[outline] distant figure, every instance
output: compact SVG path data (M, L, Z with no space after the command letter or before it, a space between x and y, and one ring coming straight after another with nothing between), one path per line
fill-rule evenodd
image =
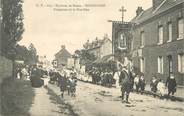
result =
M169 76L166 81L166 86L168 89L168 95L172 94L173 96L176 91L176 86L177 86L175 78L173 74L170 74L170 78Z
M59 79L59 83L61 94L62 99L64 96L64 91L66 91L67 87L67 79L65 74L64 76L60 76Z
M116 71L118 72L115 72L113 77L115 80L115 84L116 88L120 88L119 82L119 78L121 71Z
M21 68L17 68L16 74L17 78L17 79L21 79L22 77L22 75Z
M141 93L142 95L145 89L146 82L143 74L140 78L140 83Z
M150 84L151 90L151 91L156 92L157 90L157 80L155 76L153 76Z
M135 79L134 77L134 82L136 90L136 92L138 92L140 87L140 79L139 75L136 75Z
M71 83L70 88L71 96L73 97L77 96L74 94L76 93L77 79L73 77L72 78L71 82L70 85Z
M46 73L43 75L44 85L46 87L47 87L49 82L49 78L48 73Z
M27 68L23 68L21 71L22 75L22 79L21 77L22 80L26 80L27 78L28 73L26 69Z
M154 94L154 97L156 97L155 93L157 92L157 87L158 81L155 76L153 76L150 84L151 90Z
M160 80L157 85L157 89L159 94L161 94L161 98L163 98L166 94L166 90L167 90L165 85L163 81L164 80Z

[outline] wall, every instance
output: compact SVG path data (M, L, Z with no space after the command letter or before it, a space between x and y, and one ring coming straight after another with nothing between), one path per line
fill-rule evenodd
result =
M0 85L2 82L3 78L9 77L12 76L12 61L5 58L6 57L0 56Z
M101 50L100 56L101 58L108 55L112 54L112 42L110 40L106 39L104 43L101 47L100 50L101 48L100 52Z

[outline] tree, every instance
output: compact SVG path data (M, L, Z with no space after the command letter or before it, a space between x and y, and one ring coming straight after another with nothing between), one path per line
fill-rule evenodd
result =
M9 52L10 51L15 48L16 43L22 39L22 35L24 31L23 22L23 16L22 5L23 1L21 0L1 0L2 2L2 17L3 15L2 24L2 51L7 57Z
M36 49L33 44L32 44L30 48L28 48L24 46L17 45L15 49L16 49L16 54L15 58L16 60L20 60L24 61L25 64L29 65L33 65L37 63L38 59L37 58L37 54Z
M17 60L21 60L26 61L29 56L29 52L27 48L24 46L17 45L16 48L16 55L15 59Z
M80 50L76 50L75 52L75 56L78 56L80 59L81 64L88 65L89 65L96 60L96 59L95 55L91 53L84 49Z
M28 48L30 58L29 56L29 64L32 64L33 65L37 63L38 61L37 55L37 51L34 45L31 43Z

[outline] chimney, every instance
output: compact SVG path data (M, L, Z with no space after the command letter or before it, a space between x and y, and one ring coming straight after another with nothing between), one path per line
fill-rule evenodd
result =
M136 11L136 16L138 16L144 11L142 7L138 7Z
M65 45L63 45L62 44L61 49L65 49Z
M97 36L95 40L98 41L98 37Z
M152 0L153 8L154 9L155 9L165 0Z

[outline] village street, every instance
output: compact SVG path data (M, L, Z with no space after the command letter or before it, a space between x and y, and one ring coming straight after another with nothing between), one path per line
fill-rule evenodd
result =
M71 97L66 94L68 93L65 93L64 98L63 100L60 96L60 92L59 88L55 85L49 84L48 88L39 88L35 89L36 92L35 101L30 111L31 116L61 116L65 115L76 116L127 116L141 116L143 115L148 116L153 116L157 115L158 116L164 115L171 116L175 115L178 116L184 116L184 107L183 109L184 103L182 102L175 102L168 100L161 100L157 98L153 98L152 96L149 96L132 93L130 95L130 100L131 104L126 104L121 102L119 89L113 88L107 88L100 86L87 83L81 82L78 81L76 96L77 97Z

